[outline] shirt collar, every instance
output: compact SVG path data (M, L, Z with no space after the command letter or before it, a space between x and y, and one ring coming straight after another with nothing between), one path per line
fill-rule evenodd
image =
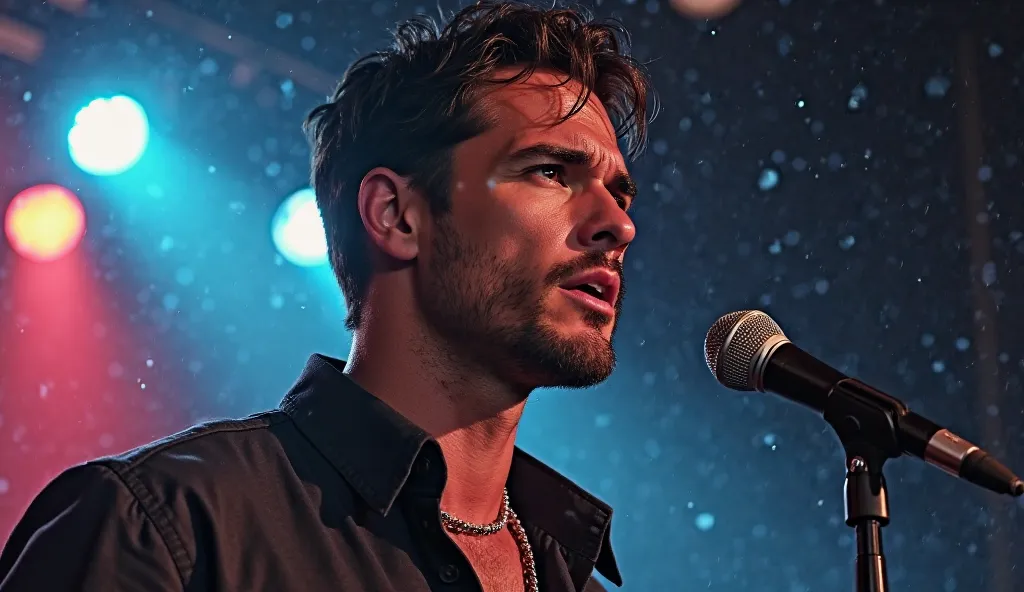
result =
M427 433L359 386L343 373L344 361L317 354L310 357L302 374L281 403L281 409L291 417L298 428L343 476L370 507L383 515L389 512L416 466L432 461L443 467L443 457L438 444ZM509 496L525 525L543 530L565 548L581 556L610 581L621 587L621 577L610 544L611 508L554 470L516 447L508 482ZM438 485L438 494L443 486L443 476Z

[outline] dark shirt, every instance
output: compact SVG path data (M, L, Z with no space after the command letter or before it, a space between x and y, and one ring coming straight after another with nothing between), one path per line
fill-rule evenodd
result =
M343 362L318 355L311 357L301 377L277 409L237 420L208 423L126 453L71 468L50 483L31 504L0 556L0 591L122 591L380 591L409 592L481 590L470 563L442 529L438 504L446 479L446 466L437 442L342 374ZM507 485L512 506L521 517L536 558L541 592L600 591L604 589L592 576L595 569L618 586L622 582L609 544L610 508L543 464L517 449Z

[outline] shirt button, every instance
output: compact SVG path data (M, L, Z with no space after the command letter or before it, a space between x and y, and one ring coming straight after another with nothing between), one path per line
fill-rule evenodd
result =
M439 576L442 582L447 584L451 584L457 581L459 577L459 569L454 565L449 564L442 567L439 572Z
M416 469L419 474L424 475L428 474L430 472L431 464L429 457L424 456L417 461Z

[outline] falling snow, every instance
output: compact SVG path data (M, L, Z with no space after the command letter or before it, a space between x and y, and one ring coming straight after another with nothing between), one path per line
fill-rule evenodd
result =
M639 232L626 260L628 291L617 336L618 372L590 393L542 391L530 402L520 434L522 447L565 472L615 508L612 536L627 590L805 591L850 589L854 539L843 518L843 457L822 418L767 394L730 392L716 386L704 363L703 334L718 315L740 308L767 308L796 343L843 371L889 391L923 414L1003 454L1024 471L1024 200L1024 117L1024 46L1009 9L998 2L971 16L970 36L959 18L884 2L745 2L724 19L684 18L661 0L603 0L591 3L598 16L616 16L634 32L635 54L651 71L662 105L645 155L628 165L641 191L631 215ZM0 371L0 530L6 533L41 484L66 466L168 435L204 417L243 415L276 406L312 350L346 357L352 337L344 327L345 305L327 266L297 267L278 250L271 234L273 213L286 196L308 186L309 152L298 124L323 99L354 56L374 46L396 19L435 9L413 3L369 0L353 11L335 3L300 0L290 3L178 3L229 36L252 41L245 58L166 20L164 13L103 6L103 16L11 7L11 17L45 30L48 46L36 62L0 61L1 145L27 147L5 152L2 191L63 178L86 205L89 227L74 261L80 274L52 284L41 308L14 256L0 258L0 355L11 364ZM884 531L893 589L957 592L1024 590L1024 571L1012 559L1024 556L1024 503L995 500L908 457L886 464L894 520ZM84 176L69 162L61 125L88 97L87 89L143 95L153 124L154 142L139 169L106 181ZM980 120L976 137L962 126ZM974 77L959 71L969 57ZM992 567L1009 556L1000 577ZM48 362L31 369L30 355Z
M926 95L931 98L938 99L944 98L949 90L951 85L950 81L947 77L935 75L928 79L924 88Z
M868 96L868 89L863 83L859 83L851 92L850 96L847 102L847 108L851 111L857 111L861 110Z

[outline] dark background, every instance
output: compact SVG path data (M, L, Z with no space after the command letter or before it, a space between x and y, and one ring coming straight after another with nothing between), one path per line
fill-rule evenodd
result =
M766 395L733 393L718 387L703 363L703 335L717 316L743 307L766 309L802 348L904 399L916 410L997 453L1024 472L1023 320L1024 98L1024 12L1016 2L748 0L721 20L688 19L660 0L604 1L590 6L598 16L617 16L634 32L635 55L648 62L663 103L647 154L632 166L641 189L635 217L640 232L627 265L630 288L617 345L621 367L608 383L586 392L540 392L529 405L520 443L616 507L613 536L628 590L823 591L850 589L853 537L843 522L843 458L833 434L814 414ZM270 218L283 197L308 183L308 151L298 125L354 57L385 43L385 28L417 12L438 13L436 4L352 0L226 1L98 0L77 13L25 0L8 4L4 13L46 35L43 54L26 62L0 56L0 205L36 182L59 182L79 194L89 218L88 236L73 257L44 266L27 263L0 244L0 541L46 481L71 464L138 445L209 417L242 415L276 405L312 350L345 357L344 305L327 270L293 268L274 253ZM905 458L888 466L893 522L885 531L893 590L1024 591L1024 508ZM95 95L126 92L147 106L154 138L141 165L117 178L96 179L75 169L65 139L75 111Z

